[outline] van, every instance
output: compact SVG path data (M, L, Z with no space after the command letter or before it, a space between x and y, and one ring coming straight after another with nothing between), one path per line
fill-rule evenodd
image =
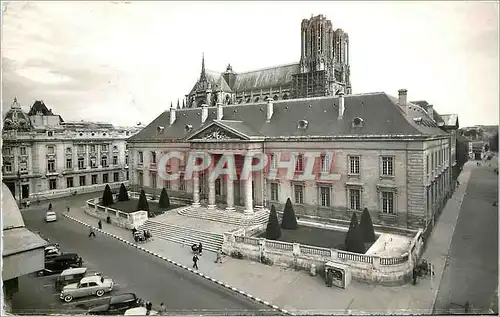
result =
M78 283L81 279L87 275L87 268L83 267L78 267L80 268L70 268L63 271L57 278L55 282L55 286L57 291L61 291L63 287L69 284L76 283ZM100 275L100 273L96 273L96 275Z

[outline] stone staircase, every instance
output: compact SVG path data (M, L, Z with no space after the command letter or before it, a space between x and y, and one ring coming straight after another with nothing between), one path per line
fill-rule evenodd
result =
M147 220L143 225L138 228L138 230L149 230L155 239L162 239L173 242L190 246L193 244L197 244L201 242L204 250L215 251L221 249L223 242L223 235L219 233L213 233L180 226L173 225L152 220Z
M219 209L210 210L204 207L193 207L189 208L183 208L177 212L181 215L211 221L230 224L240 226L250 226L259 225L267 223L269 215L269 211L265 209L256 210L253 216L249 218L242 213L236 211L232 212Z

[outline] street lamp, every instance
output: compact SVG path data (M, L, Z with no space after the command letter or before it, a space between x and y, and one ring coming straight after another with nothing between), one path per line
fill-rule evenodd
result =
M17 174L19 189L19 205L21 209L22 207L22 200L21 183L21 176L20 169L18 169Z

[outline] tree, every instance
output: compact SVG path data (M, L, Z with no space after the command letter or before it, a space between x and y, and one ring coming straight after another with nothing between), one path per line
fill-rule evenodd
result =
M148 204L144 190L141 190L141 191L137 207L138 212L140 210L149 211L149 204Z
M498 152L498 131L495 135L490 138L489 143L489 147L492 152Z
M167 209L169 207L170 203L168 194L165 188L163 188L160 195L159 202L159 207L163 209Z
M128 193L126 188L124 184L122 183L120 187L118 199L118 201L128 201L129 199Z
M362 213L360 222L359 227L360 230L363 238L363 242L375 242L376 239L372 221L370 214L367 208L364 208L363 212Z
M348 232L347 232L345 241L346 251L358 253L364 253L365 249L363 239L361 232L359 228L357 217L355 211L352 216Z
M103 206L109 206L113 204L113 195L109 186L110 185L106 185L103 193L102 200Z
M298 226L296 218L292 204L290 198L288 198L286 202L284 210L281 224L281 228L288 230L293 230L298 228Z
M274 204L273 206L272 204L266 229L266 237L267 239L276 240L280 238L281 234L281 230L278 219L277 213Z

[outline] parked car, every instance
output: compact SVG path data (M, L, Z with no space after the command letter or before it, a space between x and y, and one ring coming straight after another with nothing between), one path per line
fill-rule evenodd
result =
M106 278L102 276L91 276L82 278L78 283L71 284L64 286L60 294L60 299L68 303L72 301L75 298L77 298L95 295L99 297L103 296L104 294L113 290L114 284L113 280L110 278Z
M46 262L52 259L61 255L62 253L59 248L59 245L57 244L53 244L55 245L50 245L45 247L44 251L45 261Z
M91 315L119 315L124 314L127 310L141 306L141 300L133 293L125 293L112 296L109 300L108 303L91 308L87 313Z
M73 253L65 253L45 261L45 268L37 273L41 276L46 275L56 274L60 273L69 268L79 267L83 267L83 262L82 258L77 255L79 254Z
M139 307L137 307L129 309L125 311L124 315L139 316L146 316L147 311L145 307L141 306ZM152 310L151 310L149 314L150 315L158 315L158 311Z
M88 269L84 267L80 267L78 268L70 268L63 271L57 278L55 282L55 287L57 291L58 291L62 290L64 286L75 283L77 283L83 278L87 276L102 276L102 274L97 272L92 274L88 274Z
M45 215L45 221L48 222L52 222L57 221L57 217L55 212L51 211L47 211Z

